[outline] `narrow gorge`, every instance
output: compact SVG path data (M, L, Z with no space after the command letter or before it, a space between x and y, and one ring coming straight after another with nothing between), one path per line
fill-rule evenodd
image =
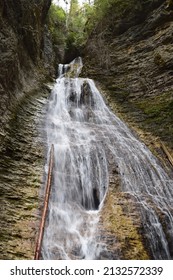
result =
M130 260L173 259L173 191L172 112L173 92L172 73L173 69L172 58L172 22L173 8L172 1L139 1L140 3L125 1L122 12L118 1L110 0L110 6L106 11L107 15L97 22L87 38L72 37L67 24L73 25L72 19L64 20L65 13L61 8L57 11L50 0L29 1L22 0L15 6L12 0L6 0L1 3L0 12L1 36L0 49L0 86L1 96L0 107L1 115L0 148L1 157L0 162L0 259L33 259L43 207L46 180L48 175L50 148L54 146L53 165L49 203L41 249L40 258L45 260L84 259L102 260L125 259ZM87 20L83 32L90 28ZM72 15L73 5L68 15Z

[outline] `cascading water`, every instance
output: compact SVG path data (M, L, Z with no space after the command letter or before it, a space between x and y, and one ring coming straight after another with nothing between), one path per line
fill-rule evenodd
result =
M108 109L93 81L89 79L78 78L82 65L82 59L78 58L68 65L59 65L59 76L53 89L49 103L47 119L47 139L49 148L54 143L55 151L55 162L47 225L45 229L42 251L42 258L47 259L100 259L102 251L106 250L106 244L97 238L97 225L99 218L99 210L106 194L109 181L109 156L111 155L118 169L121 180L121 191L131 193L139 204L141 215L151 252L154 259L171 259L171 254L173 243L173 182L158 163L156 159L143 143L139 142L125 124ZM160 221L160 216L164 217L164 227ZM76 78L71 78L72 74Z

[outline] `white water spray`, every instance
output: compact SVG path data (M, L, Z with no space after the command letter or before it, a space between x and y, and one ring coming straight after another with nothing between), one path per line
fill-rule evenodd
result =
M108 167L109 169L108 158L111 153L114 163L118 168L121 180L121 190L133 194L140 205L142 219L152 254L155 259L171 259L170 247L173 242L172 234L173 230L173 183L144 144L137 140L125 124L108 109L93 81L89 79L78 78L82 65L82 59L78 58L68 65L59 65L59 76L53 89L49 103L47 119L47 139L49 148L54 143L55 151L55 164L51 195L50 199L48 220L43 241L42 255L43 259L99 259L106 245L97 239L97 225L99 218L99 206L105 197L109 180ZM164 216L165 222L164 229L160 219L160 215ZM76 78L69 78L73 74Z

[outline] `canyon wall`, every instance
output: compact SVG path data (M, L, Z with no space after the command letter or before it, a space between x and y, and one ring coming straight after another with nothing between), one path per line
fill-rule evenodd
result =
M168 144L170 148L173 148L172 142L173 130L173 116L172 112L173 108L173 38L172 34L173 24L173 5L172 1L155 0L157 1L132 1L129 8L121 16L116 14L116 7L112 6L105 17L98 25L89 38L87 46L84 51L84 74L95 79L106 93L110 105L116 114L119 112L122 118L133 125L137 125L138 128L157 137ZM138 5L133 4L132 2L138 2Z
M0 125L0 142L1 147L8 136L8 132L10 124L10 120L14 118L15 110L23 98L33 89L39 86L40 81L45 80L49 75L53 76L55 71L53 67L54 59L55 55L53 49L49 32L46 23L46 17L52 0L39 0L37 1L33 0L29 1L25 0L14 1L10 0L0 0L0 81L0 94L1 98L0 103L0 112L1 116Z

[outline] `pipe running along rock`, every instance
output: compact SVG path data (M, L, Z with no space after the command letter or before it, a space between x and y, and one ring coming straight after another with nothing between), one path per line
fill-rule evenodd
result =
M34 260L38 260L40 259L41 251L42 242L44 233L44 229L46 221L47 212L48 208L50 193L51 189L51 185L52 173L54 161L54 145L52 144L50 152L49 163L49 167L47 179L45 194L45 196L43 210L40 225L39 232L36 244L35 255Z

